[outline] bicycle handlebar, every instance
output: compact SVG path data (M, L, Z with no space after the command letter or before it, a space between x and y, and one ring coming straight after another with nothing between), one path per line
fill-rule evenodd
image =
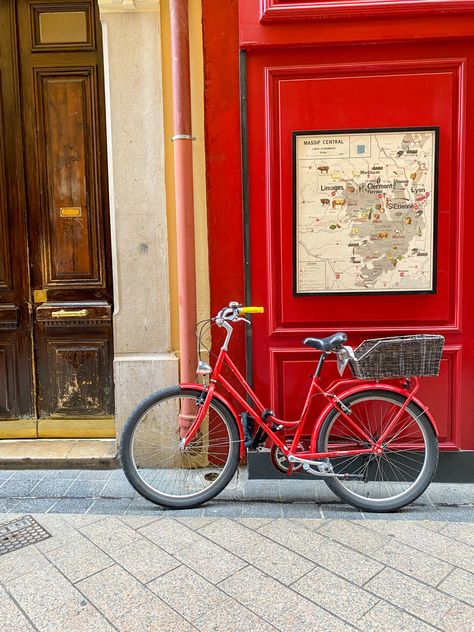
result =
M250 324L250 321L240 315L262 313L264 313L264 307L248 306L242 306L236 302L230 302L228 307L222 308L213 320L218 326L226 329L227 333L224 343L221 348L223 350L227 350L228 346L233 330L231 323L239 321L244 321Z
M221 309L213 320L220 326L225 326L224 321L236 322L240 320L250 323L245 317L239 317L248 314L259 314L264 313L264 308L256 306L242 306L236 302L230 302L228 307L225 307Z
M252 306L248 306L244 307L239 307L238 310L239 314L260 314L264 313L264 307Z

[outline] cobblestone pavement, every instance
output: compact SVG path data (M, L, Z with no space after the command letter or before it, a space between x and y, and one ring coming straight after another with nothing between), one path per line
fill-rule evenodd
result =
M160 515L164 510L145 500L134 491L121 470L24 470L12 471L0 470L0 513L43 513L121 515ZM321 480L247 480L246 468L241 468L238 475L218 497L201 508L184 511L166 511L167 516L198 516L292 518L316 518L378 519L377 515L360 512L339 501ZM418 519L474 522L474 484L447 484L433 483L422 497L399 513L389 515L392 520Z
M321 481L247 481L243 470L227 492L202 508L178 512L161 510L135 495L120 471L0 471L0 524L31 514L52 537L0 556L0 632L122 631L130 632L199 630L204 632L348 630L431 630L474 631L474 485L434 484L416 505L394 514L363 514L339 502Z

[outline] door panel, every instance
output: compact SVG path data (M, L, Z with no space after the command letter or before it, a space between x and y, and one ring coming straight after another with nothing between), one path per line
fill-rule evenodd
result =
M0 168L0 290L12 291L12 280L11 257L9 238L8 204L6 196L7 192L7 186L5 170L5 153L2 141L4 137L4 126L0 138L0 155L1 159ZM3 104L3 86L0 82L0 104ZM0 110L0 120L4 121L3 111Z
M14 340L9 341L8 336L2 332L2 340L0 348L0 413L3 418L17 416L19 407L18 404L18 391L16 381L17 370L16 361L16 357Z
M455 59L451 61L430 61L424 69L421 62L410 60L375 64L364 60L351 65L340 63L331 68L316 66L312 68L297 66L282 72L267 69L269 77L270 119L275 126L269 151L277 157L279 177L274 177L274 195L281 194L281 235L292 234L292 213L293 185L291 169L291 131L298 129L309 130L315 122L317 129L363 129L368 127L379 128L389 127L400 128L428 125L427 121L436 121L441 124L440 133L441 150L438 170L440 174L458 173L459 167L459 123L463 114L458 108L463 63ZM292 329L296 322L299 330L311 324L310 331L314 332L314 309L318 309L318 318L324 328L350 326L352 331L371 331L375 329L412 329L422 322L424 330L438 330L440 325L454 331L458 329L455 295L459 250L455 247L458 240L459 214L454 212L459 202L453 195L450 178L440 178L438 201L438 231L441 241L436 264L437 292L423 296L375 295L302 298L293 295L293 242L278 237L279 222L273 217L274 250L281 253L275 275L280 282L274 286L283 289L275 295L274 329ZM337 106L341 95L350 94L350 108ZM308 104L303 110L290 106L305 99ZM393 94L397 94L397 108L392 108ZM369 94L377 94L376 100L366 100ZM277 207L276 196L271 204Z
M109 425L108 419L113 412L112 357L111 281L106 170L104 105L100 27L96 3L71 0L67 2L27 0L17 0L19 26L26 170L29 201L28 218L30 245L32 289L44 292L40 303L35 305L35 325L34 332L38 398L37 409L39 418L103 419L103 425ZM71 33L70 22L80 18L83 36L64 41L66 34ZM56 29L62 17L66 26L58 40ZM78 424L73 422L75 434Z
M109 412L107 408L108 398L110 394L110 384L104 383L100 380L104 373L107 378L108 341L98 336L99 332L93 330L89 332L89 337L78 342L72 342L70 332L67 328L57 328L60 330L54 335L43 335L46 340L46 348L44 354L48 360L47 372L50 377L48 390L44 389L48 396L48 401L40 400L40 415L42 410L49 412L53 415L66 417L70 415L92 415L97 416Z
M110 369L110 358L112 354L110 334L111 308L106 302L86 302L74 303L69 301L60 303L45 303L37 308L36 313L37 319L35 332L37 341L38 373L44 376L38 395L39 418L58 417L65 418L69 416L94 417L107 416L113 414L112 401L113 384Z
M35 69L35 97L38 113L38 155L44 158L41 177L45 194L40 209L42 242L40 255L43 262L42 278L34 278L46 289L85 286L104 287L104 259L100 202L98 198L94 177L99 171L94 143L97 138L90 130L98 131L98 125L94 117L98 105L94 102L95 68L66 71L59 69Z
M16 63L16 43L12 38L15 22L14 6L3 1L0 5L0 421L0 436L4 436L4 430L8 424L5 420L30 417L34 415L32 375L31 371L32 327L30 312L28 308L29 296L25 210L26 206L24 188L22 158L21 121L18 115L20 108L18 81L18 71Z

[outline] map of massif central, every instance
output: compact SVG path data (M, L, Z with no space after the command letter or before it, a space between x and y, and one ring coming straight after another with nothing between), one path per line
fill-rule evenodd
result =
M295 291L300 294L325 293L420 292L434 290L434 247L436 140L435 130L399 130L328 134L314 133L294 133L296 170L295 185L295 266Z

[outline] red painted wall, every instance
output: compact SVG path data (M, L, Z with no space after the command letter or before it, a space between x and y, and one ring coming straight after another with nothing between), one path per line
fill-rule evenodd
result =
M231 300L244 301L242 217L240 135L238 0L202 0L203 22L203 44L204 48L206 164L208 219L210 276L211 280L211 315ZM242 325L236 327L231 350L241 370L245 367L244 331ZM214 348L219 339L214 336L213 342Z

